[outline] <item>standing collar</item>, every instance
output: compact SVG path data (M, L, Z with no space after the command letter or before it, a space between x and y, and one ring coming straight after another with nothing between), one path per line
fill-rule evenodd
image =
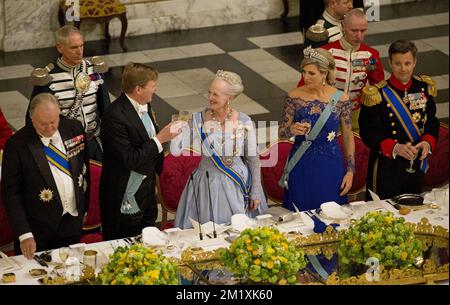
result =
M392 74L389 79L390 84L395 88L402 91L408 91L411 86L412 82L412 78L405 84L404 84L397 79L396 79L394 75Z
M341 20L337 19L334 17L325 9L323 14L323 18L328 22L336 26L340 26L341 22Z
M340 39L340 43L344 50L347 51L352 51L354 52L359 50L360 48L360 46L356 46L358 47L352 45L346 40L344 36Z
M57 60L57 65L62 69L67 72L73 71L71 70L75 68L77 69L77 68L81 65L79 64L75 66L71 66L64 62L64 59L63 61L62 56L59 56Z

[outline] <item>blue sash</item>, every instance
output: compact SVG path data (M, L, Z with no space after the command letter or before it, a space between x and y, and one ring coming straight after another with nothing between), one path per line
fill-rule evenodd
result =
M48 147L44 147L44 151L46 155L47 160L54 166L70 177L72 176L70 171L70 169L71 171L70 164L66 155L55 147L51 142Z
M238 185L244 197L244 203L246 208L251 200L250 195L252 180L250 169L248 172L248 178L246 184L243 178L231 167L226 166L221 158L213 146L212 146L203 130L203 126L202 123L203 121L201 112L198 112L193 115L194 120L193 125L194 129L196 130L202 141L202 146L207 152L211 160L217 169L228 177L234 182Z
M390 105L396 117L400 123L408 138L410 142L414 143L420 140L422 135L417 125L415 124L413 119L409 110L403 102L399 95L387 85L382 88L383 96ZM421 170L426 173L428 166L427 157L421 163Z
M130 215L138 213L140 209L136 200L134 196L140 187L143 181L144 175L134 171L130 171L130 175L127 184L121 206L121 213ZM145 128L150 139L154 136L151 119L148 112L142 112L141 119Z

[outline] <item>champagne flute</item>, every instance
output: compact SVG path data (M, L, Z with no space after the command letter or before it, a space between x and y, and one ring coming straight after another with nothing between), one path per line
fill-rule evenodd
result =
M304 143L307 144L305 143L310 143L310 141L308 141L308 136L311 129L311 120L306 118L300 121L300 123L309 125L307 127L308 129L304 136L305 138L305 139Z
M414 161L417 157L419 153L419 149L417 149L415 154L413 158L413 159L410 160L410 164L409 168L406 169L406 172L411 173L411 174L417 172L415 171L417 170L413 169Z

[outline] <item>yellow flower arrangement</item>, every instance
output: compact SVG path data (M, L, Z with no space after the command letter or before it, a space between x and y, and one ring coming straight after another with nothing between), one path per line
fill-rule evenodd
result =
M225 267L237 277L243 280L250 280L254 282L263 282L283 285L288 284L292 284L296 282L296 275L298 271L306 266L306 262L303 251L297 248L292 244L275 228L263 227L254 229L247 229L241 232L240 236L234 241L228 249L224 249L219 252L219 256Z
M110 257L109 263L105 265L99 273L97 278L98 284L113 285L175 285L179 284L179 277L178 266L174 260L166 257L159 253L154 249L150 248L146 248L141 245L134 245L129 248L125 247L118 247Z
M351 225L349 229L341 231L341 234L338 248L339 260L340 276L344 277L351 275L352 271L364 266L368 258L373 257L378 259L379 263L385 267L405 268L415 263L416 259L422 255L421 249L422 249L420 240L416 238L413 231L404 222L404 218L395 218L392 212L387 212L371 211Z

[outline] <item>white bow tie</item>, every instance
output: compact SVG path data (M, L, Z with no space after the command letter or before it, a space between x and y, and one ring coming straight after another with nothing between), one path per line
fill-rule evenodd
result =
M42 141L45 146L49 146L50 142L51 143L54 145L56 144L58 140L55 134L54 136L50 137L42 137Z
M138 110L139 114L142 114L148 112L148 106L146 105L138 105Z

